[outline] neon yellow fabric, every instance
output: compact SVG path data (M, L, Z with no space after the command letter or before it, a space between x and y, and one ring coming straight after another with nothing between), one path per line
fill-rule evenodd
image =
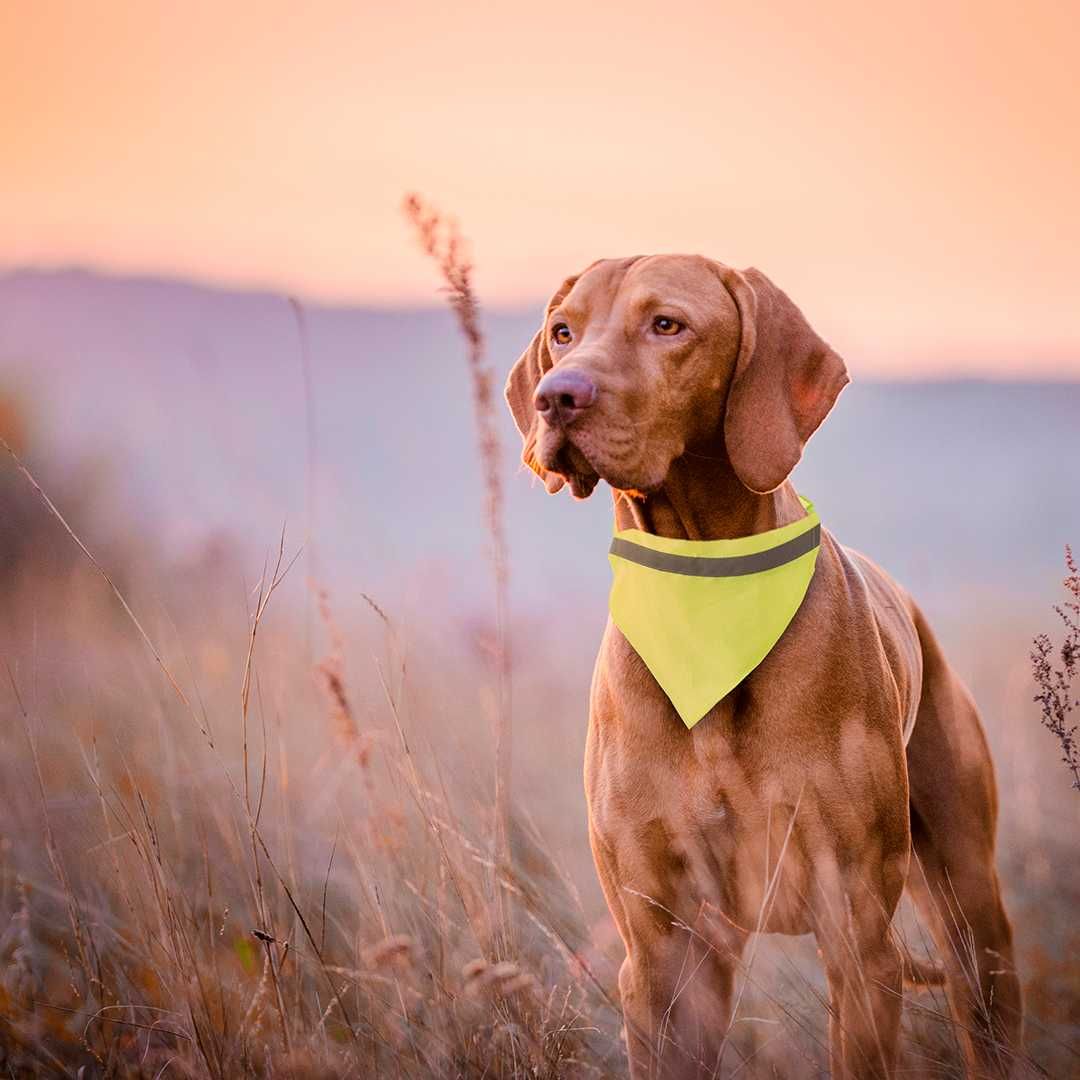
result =
M813 575L820 546L820 522L811 502L801 499L808 515L792 524L761 534L733 540L689 541L662 538L635 529L616 531L610 560L614 575L609 604L613 621L641 657L689 729L733 689L768 655L799 609ZM731 568L770 561L767 554L787 543L787 552L810 544L815 546L780 565L755 572L738 572ZM615 553L616 548L639 557L691 568L679 573L647 566ZM671 560L669 556L686 556L690 561ZM761 556L739 562L738 556ZM728 574L733 576L699 576L713 573ZM795 539L811 533L803 542ZM786 558L783 549L775 557Z

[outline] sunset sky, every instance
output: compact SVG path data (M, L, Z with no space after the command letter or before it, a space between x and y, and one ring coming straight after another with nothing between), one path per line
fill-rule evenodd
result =
M600 256L671 250L701 251L736 265L758 265L791 293L827 338L881 372L973 371L1080 375L1080 95L1075 87L1080 21L1070 3L820 4L446 3L62 3L15 0L0 7L0 267L71 265L294 290L315 299L370 303L436 302L434 275L413 246L399 210L403 193L415 189L458 217L472 244L482 300L491 306L541 302L565 274Z

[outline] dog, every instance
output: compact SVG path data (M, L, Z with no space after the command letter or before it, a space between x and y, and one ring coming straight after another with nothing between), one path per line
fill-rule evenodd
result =
M1021 993L994 859L997 801L992 761L975 706L912 598L869 559L842 546L822 528L815 571L797 613L765 659L688 731L644 662L609 618L592 681L585 767L590 842L599 879L627 953L618 978L631 1076L640 1078L720 1075L732 1012L736 973L750 932L814 933L828 983L831 1075L887 1078L895 1074L904 981L931 981L935 974L905 958L890 928L905 886L935 937L968 1070L1005 1075L1021 1041ZM544 323L509 374L505 396L523 440L523 460L553 494L566 485L583 500L603 478L614 491L615 528L692 541L743 538L797 522L806 513L788 478L849 378L844 362L812 329L795 304L759 270L740 271L702 256L661 255L599 261L564 281L547 304Z

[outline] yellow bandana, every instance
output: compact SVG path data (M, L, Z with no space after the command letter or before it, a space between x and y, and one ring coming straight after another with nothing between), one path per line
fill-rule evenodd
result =
M634 529L616 531L609 554L614 576L610 597L610 612L614 622L650 670L689 729L733 689L767 656L797 613L813 575L820 544L820 521L809 500L801 499L808 516L770 532L733 540L689 541L663 538Z

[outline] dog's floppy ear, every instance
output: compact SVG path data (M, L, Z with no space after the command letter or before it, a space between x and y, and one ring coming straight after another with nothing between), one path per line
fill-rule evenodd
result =
M826 417L849 378L844 361L815 333L795 304L763 274L753 268L742 272L723 266L720 276L738 306L741 322L741 339L735 368L729 388L724 423L725 446L735 472L746 487L758 493L768 493L784 482L801 458L805 444Z
M523 439L522 461L542 479L548 492L554 494L565 485L564 478L543 468L535 458L535 446L539 421L534 404L534 395L540 379L553 366L547 336L547 317L570 291L580 275L575 275L566 279L547 303L543 323L526 350L512 367L505 386L505 396L516 425Z

